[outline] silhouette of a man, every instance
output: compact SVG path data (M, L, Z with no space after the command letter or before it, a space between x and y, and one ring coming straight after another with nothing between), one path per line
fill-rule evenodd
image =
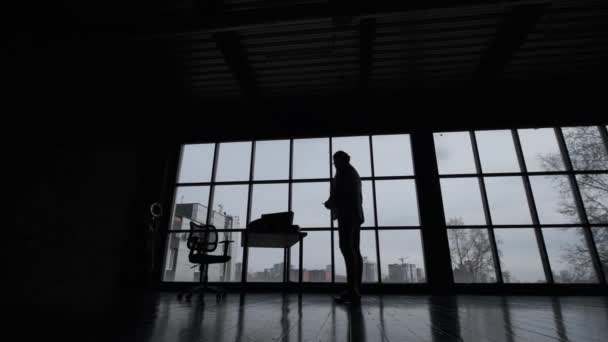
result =
M360 251L360 231L361 225L364 221L362 202L361 180L359 174L350 163L350 156L346 153L342 151L337 151L333 156L336 173L331 185L329 198L325 203L325 207L331 210L331 214L332 220L338 219L339 245L345 261L347 277L347 290L335 299L340 302L358 302L360 299L360 287L362 275L363 260Z

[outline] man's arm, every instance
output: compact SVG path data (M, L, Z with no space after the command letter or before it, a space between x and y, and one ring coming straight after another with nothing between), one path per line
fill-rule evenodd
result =
M335 204L334 195L335 185L333 180L332 179L330 186L330 195L328 199L324 204L325 207L330 210L335 209Z

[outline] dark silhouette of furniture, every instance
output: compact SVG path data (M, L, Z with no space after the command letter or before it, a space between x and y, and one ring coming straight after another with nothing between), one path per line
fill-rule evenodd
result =
M249 223L244 238L241 243L242 247L271 248L280 248L284 251L283 276L283 283L289 282L290 248L296 243L301 242L307 233L301 232L299 226L292 224L294 212L287 212L271 213L262 215L260 219L255 220Z
M302 241L303 238L307 236L307 232L294 232L274 233L252 232L246 232L246 235L241 244L242 247L271 248L279 248L283 249L285 262L283 265L283 282L286 283L289 281L289 266L291 263L291 259L290 248L295 244ZM300 249L300 258L302 258L302 249Z
M202 225L191 221L187 242L187 246L189 250L189 262L199 267L199 285L191 288L178 294L179 300L184 297L189 300L195 292L200 292L202 300L204 292L211 292L216 293L216 300L219 301L226 296L226 291L220 287L208 286L208 269L210 264L223 263L227 262L232 258L227 254L228 250L228 244L234 242L230 240L218 241L218 234L214 225ZM207 254L215 251L219 244L223 244L223 255L213 255Z

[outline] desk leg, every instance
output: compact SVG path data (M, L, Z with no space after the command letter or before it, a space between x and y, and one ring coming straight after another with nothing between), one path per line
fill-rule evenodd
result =
M246 283L247 279L248 261L248 248L249 250L248 243L248 233L249 232L245 231L242 238L244 239L243 241L244 245L243 250L243 260L242 265L241 282L242 284Z
M299 277L298 275L299 283L298 287L299 285L300 293L302 289L303 265L303 237L300 237L299 242Z
M290 248L284 248L284 260L283 273L283 277L284 287L286 287L288 282L289 282L289 276L290 256Z

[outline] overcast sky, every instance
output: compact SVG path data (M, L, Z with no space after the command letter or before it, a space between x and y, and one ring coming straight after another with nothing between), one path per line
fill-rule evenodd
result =
M535 282L544 278L533 229L499 229L496 233L502 255L503 270L508 270L517 280ZM375 181L379 226L419 226L416 190L414 180ZM522 177L484 177L492 222L503 225L532 223L523 184ZM442 178L441 183L446 218L461 218L466 225L486 224L478 180L474 177L464 178ZM292 209L295 215L294 222L302 227L330 227L329 212L322 206L329 194L329 181L293 184ZM408 135L373 136L374 171L376 176L406 176L413 175L410 141ZM485 131L476 133L483 173L520 172L510 131ZM469 133L435 133L435 146L440 174L475 174L475 166ZM329 139L294 139L293 179L330 178ZM564 202L573 201L571 193L559 193L557 176L535 176L530 179L541 224L578 223L580 218L566 216L558 211ZM379 232L383 276L387 275L387 264L400 262L400 257L423 268L423 259L419 230L400 230ZM257 141L253 176L254 180L287 180L289 176L289 140ZM252 142L220 143L216 181L248 181L250 173ZM529 171L544 171L539 155L560 153L553 129L519 130L525 162ZM207 182L211 180L214 144L184 146L179 182ZM257 184L253 187L251 220L265 213L288 210L288 184ZM240 218L240 229L246 226L248 185L218 185L215 190L213 209L219 210L220 204L226 214ZM342 150L351 155L351 162L363 178L371 176L372 170L369 137L333 138L333 151ZM309 233L304 242L304 269L324 269L330 262L330 231ZM568 267L560 258L560 250L569 243L576 243L579 239L574 231L547 229L546 240L552 267L557 270ZM260 271L282 261L282 251L278 249L250 249L249 271ZM175 199L176 203L200 203L206 206L209 198L209 187L179 187ZM366 220L363 226L375 226L371 181L363 181L363 191ZM375 238L373 231L362 232L361 246L362 254L372 261L376 261ZM336 233L336 269L339 274L344 274L343 262L339 253ZM233 257L241 258L240 253Z

